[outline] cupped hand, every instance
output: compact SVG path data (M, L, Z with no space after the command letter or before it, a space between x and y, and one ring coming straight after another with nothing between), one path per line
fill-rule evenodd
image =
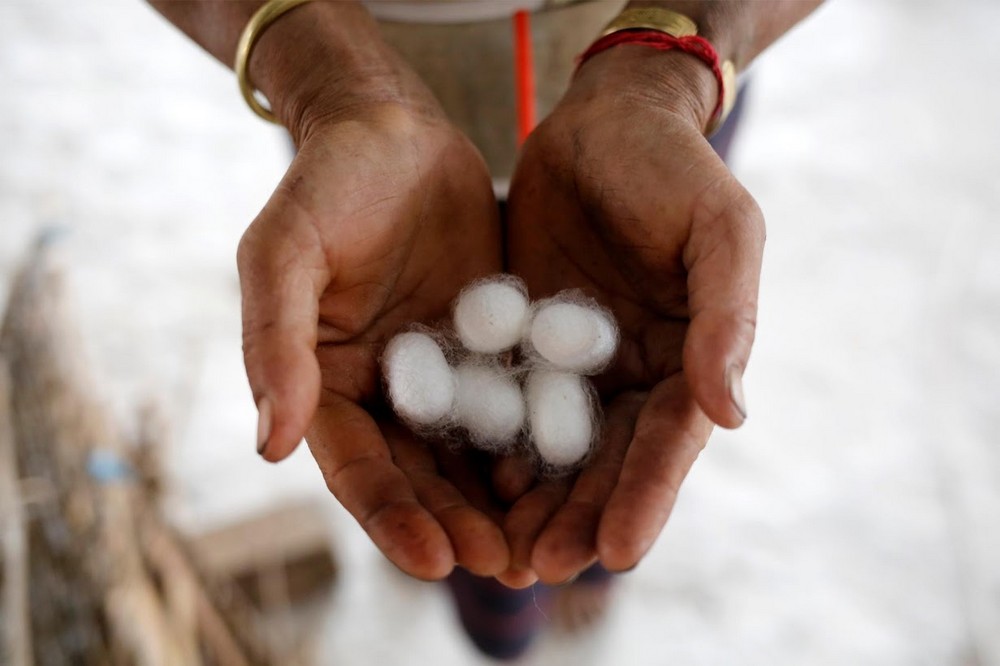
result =
M613 366L596 381L606 413L599 452L578 475L541 481L514 503L504 522L512 554L512 566L500 579L519 586L538 578L551 584L566 581L597 560L615 572L634 567L650 548L666 522L681 483L716 424L737 428L745 418L741 380L753 342L764 227L759 208L702 136L715 97L714 82L704 65L690 56L623 45L599 55L584 65L565 98L525 144L512 184L509 203L508 258L510 270L524 278L534 299L568 288L579 288L615 312L622 331L621 347Z
M509 553L500 527L439 473L433 446L396 427L382 405L378 356L387 339L413 322L429 322L447 315L449 305L464 283L501 269L499 225L491 183L484 162L474 147L436 112L380 102L313 123L299 138L299 150L285 177L241 241L238 256L243 303L245 365L259 413L259 450L268 461L282 460L305 437L331 491L364 528L374 543L403 571L425 580L443 577L457 563L480 575L493 575L507 568Z

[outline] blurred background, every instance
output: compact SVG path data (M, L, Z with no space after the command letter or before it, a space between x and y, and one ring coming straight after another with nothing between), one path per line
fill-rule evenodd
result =
M1000 666L1000 133L997 129L1000 4L992 0L836 0L825 6L758 60L732 167L766 212L768 234L757 343L746 381L750 419L738 432L717 432L687 481L670 522L650 556L620 584L608 621L585 636L547 634L525 664L811 664ZM14 272L42 228L61 228L60 260L100 401L126 433L138 431L140 406L154 400L168 425L162 459L165 517L172 529L193 539L287 505L319 507L337 569L328 593L313 599L315 626L299 644L314 664L484 664L458 628L444 589L398 575L334 501L304 447L279 466L266 465L254 452L256 416L242 369L235 248L242 231L263 205L289 161L289 144L281 132L250 114L238 94L235 78L140 1L2 0L0 18L0 307L6 303Z

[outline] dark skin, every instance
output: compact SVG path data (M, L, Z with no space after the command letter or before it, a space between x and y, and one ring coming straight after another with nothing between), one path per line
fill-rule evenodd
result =
M448 120L421 80L378 38L376 25L361 7L353 2L314 3L296 9L262 34L251 60L251 77L272 102L275 113L291 133L298 150L288 172L241 241L238 256L243 303L244 363L260 416L257 450L272 463L287 457L305 435L329 488L386 556L410 576L439 580L458 564L482 576L497 575L509 567L509 551L497 516L479 510L441 473L431 448L396 424L382 402L378 356L389 337L415 321L434 322L447 316L452 300L466 282L502 270L498 213L489 175L479 152ZM228 65L240 30L261 2L157 2L156 7ZM315 67L317 59L337 65Z
M612 572L637 566L664 527L682 482L716 425L737 428L746 418L741 382L754 338L764 227L761 211L703 138L719 94L705 66L690 56L621 45L592 58L582 67L562 101L526 142L511 185L508 242L508 269L524 278L533 297L542 297L566 288L580 288L616 313L622 333L621 349L612 367L597 382L605 410L606 426L598 455L576 476L538 482L512 505L503 522L511 550L511 568L499 577L510 586L566 582L598 560ZM691 16L722 56L743 69L759 52L820 4L806 1L706 2L683 0L674 2L632 2L629 6L660 6ZM523 473L506 473L498 487L513 496L524 489Z
M298 153L286 176L239 244L246 370L260 414L258 450L271 462L287 457L304 434L330 489L391 561L415 578L441 579L457 564L514 586L566 580L597 560L614 571L636 566L662 528L684 477L714 426L737 427L745 417L740 380L752 346L764 222L755 204L702 137L719 92L707 67L692 56L619 46L586 62L562 102L526 143L510 190L507 269L525 278L533 298L579 287L613 310L623 330L622 348L612 368L597 380L607 417L601 449L576 476L536 481L522 460L490 460L416 439L389 418L381 398L377 357L388 338L414 321L439 322L462 285L502 269L500 231L488 173L478 152L450 123L418 77L381 41L371 17L355 2L313 2L284 15L257 41L249 72L297 143ZM759 0L755 2L662 2L691 15L720 52L741 67L818 3ZM154 2L157 9L230 66L238 34L260 2Z
M305 134L289 173L241 241L238 261L243 288L245 361L260 409L271 412L274 426L267 435L261 455L274 462L288 456L303 430L331 491L358 520L375 543L403 570L421 578L441 578L457 563L481 575L495 575L507 568L508 550L500 528L434 470L434 462L427 445L395 425L380 404L381 389L378 357L387 338L414 321L433 321L445 317L456 292L470 280L500 270L499 225L490 181L480 156L463 136L438 119L389 104L367 107L364 121L339 121Z
M576 478L542 481L514 504L504 523L513 554L512 569L533 571L546 583L565 581L596 560L612 570L627 570L639 562L663 527L680 485L716 423L737 427L745 418L727 383L734 368L742 375L752 344L764 226L761 212L703 138L701 130L710 112L676 91L633 85L619 73L637 66L681 68L699 66L685 55L656 53L640 47L622 47L585 64L569 94L527 142L510 190L509 269L524 278L534 298L568 288L580 288L616 313L623 337L615 364L597 380L609 425L598 457ZM607 121L615 113L631 118L626 126Z

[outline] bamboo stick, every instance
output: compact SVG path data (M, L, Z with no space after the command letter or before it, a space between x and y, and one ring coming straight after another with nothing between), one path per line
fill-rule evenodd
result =
M144 549L149 561L162 579L171 581L171 585L184 589L192 597L185 601L191 604L194 614L191 619L196 620L195 628L199 630L206 647L219 666L249 666L252 662L245 653L224 619L208 597L194 569L183 550L169 531L160 521L145 520L142 531Z

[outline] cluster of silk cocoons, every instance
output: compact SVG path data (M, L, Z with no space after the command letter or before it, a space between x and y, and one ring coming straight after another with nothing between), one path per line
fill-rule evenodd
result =
M399 419L418 434L459 439L491 453L511 453L521 447L550 470L568 470L583 465L598 439L601 419L600 402L588 376L599 373L611 362L617 350L619 334L613 314L576 291L567 291L531 304L522 281L511 275L498 275L473 282L461 292L454 303L451 325L436 330L417 325L395 336L388 342L381 360L387 397Z

